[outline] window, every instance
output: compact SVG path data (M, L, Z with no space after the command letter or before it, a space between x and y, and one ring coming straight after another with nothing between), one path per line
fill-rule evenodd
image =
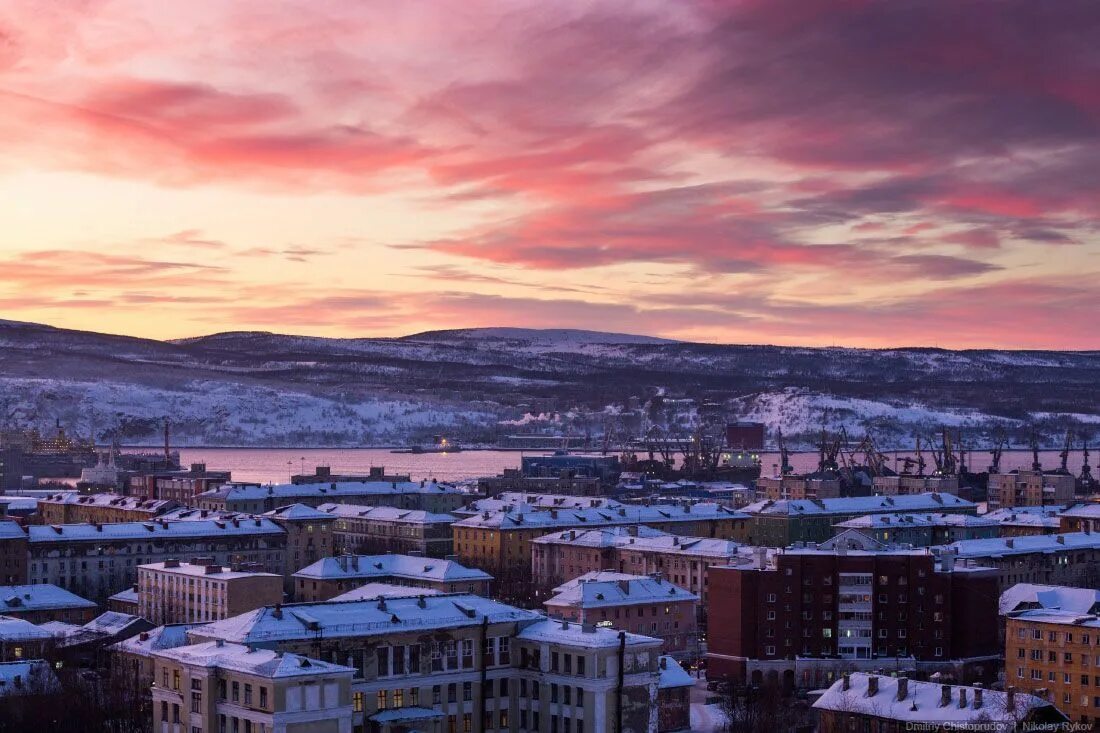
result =
M472 682L463 682L463 701L472 701Z
M239 682L233 680L231 688L231 700L234 702L239 702L240 697L239 692Z
M252 685L247 682L244 686L244 705L252 705Z
M266 709L268 705L268 692L266 687L260 687L260 691L259 702L260 707Z
M584 689L581 687L576 687L576 705L579 709L584 707Z
M585 676L585 670L586 658L583 656L577 656L577 676Z
M191 692L191 712L196 713L201 712L201 693L197 692Z
M353 712L360 713L364 712L364 693L361 691L357 691L353 693Z
M388 706L388 697L387 690L379 690L376 694L376 706L378 710L385 710Z

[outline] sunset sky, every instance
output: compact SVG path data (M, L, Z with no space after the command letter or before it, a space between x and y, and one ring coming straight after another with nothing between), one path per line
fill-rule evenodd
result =
M401 335L434 328L513 326L591 328L705 341L864 346L1100 348L1100 4L1094 0L688 1L450 1L0 0L0 317L165 339L236 329L338 336Z

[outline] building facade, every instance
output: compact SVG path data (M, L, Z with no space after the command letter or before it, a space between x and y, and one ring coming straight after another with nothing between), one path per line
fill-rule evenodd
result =
M285 484L262 486L254 484L229 483L195 497L194 504L199 508L211 510L258 514L274 510L279 507L297 503L315 507L325 503L349 503L376 506L390 506L441 513L448 513L467 502L472 497L452 485L433 480L416 482L381 482L377 481L357 482L331 482L307 484Z
M418 510L408 510L391 507L375 507L352 504L327 503L319 506L318 510L334 518L333 528L335 551L341 553L368 554L391 552L402 554L419 554L430 557L443 557L453 554L453 534L451 526L457 518L450 514L440 514Z
M38 499L38 513L43 524L52 525L88 523L115 523L137 521L149 521L176 507L176 502L109 493L89 494L79 494L75 492L62 492Z
M1002 508L1043 506L1048 505L1067 505L1073 503L1075 494L1076 478L1071 474L1046 473L1039 471L1020 470L1007 473L991 473L988 478L988 505L991 511Z
M1053 535L1028 535L993 539L961 541L933 549L942 560L992 568L996 571L1000 590L1005 590L1018 583L1030 583L1084 587L1100 586L1100 534L1089 532L1073 532Z
M853 551L841 546L831 549L790 549L767 556L761 547L752 566L711 569L710 615L723 621L708 628L708 677L756 683L771 680L787 687L815 687L831 682L840 669L855 667L870 669L888 663L904 668L991 673L1000 651L996 628L997 600L996 576L988 570L939 566L926 550Z
M138 615L157 625L208 622L239 614L261 605L277 603L283 601L283 577L277 574L226 569L214 561L196 558L189 563L173 559L139 566L137 575L138 597Z
M269 520L260 517L228 520L158 521L92 525L88 524L41 526L28 526L28 575L30 583L51 583L98 602L137 583L137 566L172 559L212 558L213 562L232 567L253 563L267 572L283 574L286 562L286 532Z
M0 581L6 585L18 585L27 583L28 575L28 536L26 530L13 520L0 520Z

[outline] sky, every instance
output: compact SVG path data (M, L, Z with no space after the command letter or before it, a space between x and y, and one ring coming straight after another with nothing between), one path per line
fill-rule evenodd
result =
M116 0L0 1L0 317L161 339L232 330L260 330L328 336L398 336L431 329L500 326L598 329L710 342L827 345L1100 349L1100 5L1093 0L909 0L445 1Z

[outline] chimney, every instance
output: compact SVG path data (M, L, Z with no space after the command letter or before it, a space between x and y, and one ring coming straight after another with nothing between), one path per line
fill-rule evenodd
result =
M224 640L220 638L219 638L215 640L216 647L223 647L224 645Z
M1014 541L1012 538L1008 538L1005 540L1007 548L1013 548L1014 546Z
M147 641L149 638L149 633L147 632L140 632L139 637L140 641Z
M1010 713L1014 713L1016 708L1015 701L1016 689L1013 685L1006 688L1006 708Z
M1056 543L1064 545L1065 543L1065 536L1060 534L1056 538Z
M908 696L908 681L907 677L902 676L897 678L897 701L904 701Z
M950 704L951 696L951 690L950 686L945 684L941 686L941 694L940 707L945 707Z
M847 673L845 673L842 678L842 689L845 691L849 690L850 686L850 675Z
M981 708L983 704L983 687L981 683L977 683L973 686L974 692L974 701L973 706L976 711Z
M282 611L281 604L276 603L272 611L272 616L276 619L281 620L283 616Z
M959 708L964 710L967 706L967 687L960 687L959 696Z
M867 679L867 697L873 697L877 694L879 686L879 677L871 674Z

